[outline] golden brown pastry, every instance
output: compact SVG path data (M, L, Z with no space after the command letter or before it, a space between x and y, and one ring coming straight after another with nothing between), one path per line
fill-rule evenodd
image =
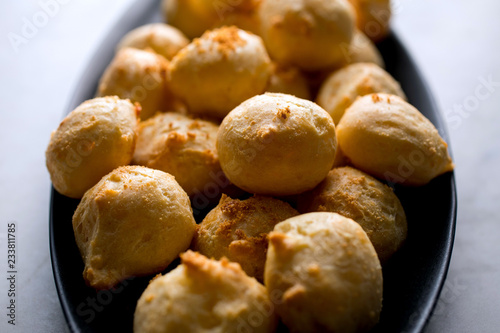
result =
M190 39L201 36L206 30L214 26L217 21L217 17L215 12L207 9L210 0L162 0L162 11L167 22L181 31Z
M372 41L379 41L385 38L389 31L389 25L392 14L391 9L390 0L349 0L356 10L356 17L357 27L367 35Z
M277 318L274 312L274 307L264 286L246 275L237 263L230 263L225 257L220 261L211 260L198 253L189 251L181 255L181 264L175 269L163 276L155 278L149 285L138 301L134 317L134 333L176 333L180 332L207 333L245 332L258 333L270 333L275 331L277 324Z
M170 71L170 80L173 91L184 100L190 112L210 116L221 119L225 117L229 111L247 99L261 93L265 90L271 72L270 60L260 37L232 26L208 31L200 38L195 40L177 54L171 62Z
M217 139L217 148L222 169L232 183L250 193L275 196L294 195L311 189L324 179L333 165L337 143L334 124L328 113L312 102L289 95L267 93L249 99L229 113L220 126Z
M337 70L340 70L341 68L350 64L361 63L372 63L377 65L382 68L385 68L385 64L382 56L372 41L363 33L357 29L355 29L352 39L349 43L341 43L340 47L342 51L342 56L335 65L326 69L314 72L306 73L304 74L309 86L309 90L313 92L316 96L321 86L330 75Z
M63 195L74 198L81 198L85 192L99 181L105 175L117 167L129 164L133 156L136 139L135 129L137 125L140 108L134 105L127 100L122 100L117 97L106 97L89 100L83 103L74 110L62 121L57 130L52 133L50 141L46 151L46 165L51 177L54 188Z
M405 99L406 97L399 84L391 75L377 65L370 63L356 63L345 67L331 74L322 85L317 98L317 103L327 111L332 117L335 123L338 124L346 109L355 101L357 97L373 93L386 93L396 95Z
M147 119L159 111L173 110L175 101L170 92L166 80L168 62L165 58L154 53L132 48L125 48L118 51L115 57L102 76L99 84L98 93L101 96L114 95L140 103L142 108L141 119Z
M377 65L382 68L384 68L385 64L382 56L372 41L362 32L356 29L353 36L351 42L345 50L344 57L344 65L358 63L373 63Z
M149 119L140 123L138 129L138 136L133 163L164 171L173 175L182 187L190 196L204 191L205 187L210 186L222 172L216 149L216 141L218 126L211 122L198 119L193 119L183 115L169 112L170 113L160 113Z
M261 29L261 34L271 57L281 64L296 66L303 70L310 71L322 70L333 66L341 60L343 56L341 45L344 43L349 44L354 32L354 11L351 5L345 0L262 0L259 10Z
M453 169L453 163L449 155L446 142L441 138L437 130L431 122L414 107L399 97L386 94L372 94L360 98L348 108L339 123L337 129L337 136L342 150L355 167L381 179L391 182L417 186L426 184L434 178Z
M229 1L207 0L212 2L212 7L217 15L217 20L214 27L229 26L234 25L241 29L249 31L260 36L260 24L258 10L262 0L233 0Z
M354 34L350 43L343 43L339 45L342 51L342 56L334 66L319 71L302 73L309 87L309 91L312 92L312 96L317 96L318 92L325 80L335 72L340 70L341 68L350 64L361 63L372 63L377 65L382 68L384 68L385 64L380 53L371 40L366 37L363 33L356 29L355 29Z
M269 197L255 196L245 200L232 199L224 194L218 205L209 213L198 227L192 242L193 249L210 258L218 259L225 257L232 261L239 263L244 271L250 276L263 282L264 267L268 245L268 234L276 224L291 217L298 215L298 212L285 202Z
M350 219L335 213L309 213L288 219L278 224L269 236L270 240L265 269L265 284L268 290L282 296L276 300L276 311L291 332L367 332L378 322L382 306L382 271L376 252L367 235L357 223Z
M381 262L385 263L403 244L407 235L407 224L405 212L399 200L391 188L365 173L350 167L341 167L331 170L326 179L313 190L303 194L298 202L298 208L302 213L311 212L334 212L350 218L360 224L370 239L376 251Z
M266 92L282 93L287 94L293 95L299 98L311 100L311 94L309 90L309 86L307 81L305 77L297 68L291 67L285 67L280 65L276 63L272 63L272 73L269 79L268 86L267 84Z
M181 31L174 27L163 23L154 23L141 26L129 32L120 42L117 48L118 50L128 47L152 51L164 57L168 60L171 60L179 50L189 44L189 40L187 38Z
M190 38L199 37L207 30L225 26L229 26L233 25L259 35L260 28L259 19L257 10L260 4L261 0L232 0L228 1L214 0L163 0L163 12L167 22L177 27L182 31Z
M73 228L77 244L85 264L83 276L88 284L97 289L106 289L112 287L122 280L132 276L141 276L160 272L168 266L180 253L188 248L196 227L188 196L171 175L159 170L155 170L139 166L127 166L116 169L101 179L101 181L85 193L73 216Z

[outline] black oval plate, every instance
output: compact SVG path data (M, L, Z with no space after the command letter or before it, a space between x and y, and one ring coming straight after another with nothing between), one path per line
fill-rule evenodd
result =
M372 332L421 332L430 316L443 286L450 260L454 237L456 217L456 190L453 172L439 177L426 186L418 188L395 187L396 192L406 211L409 227L407 243L384 268L384 302L380 322ZM151 277L134 278L125 281L112 290L98 292L86 286L82 276L84 266L74 239L71 220L79 201L62 196L52 188L50 208L50 250L54 277L61 305L68 324L72 332L132 332L133 315L137 301ZM114 55L115 46L123 35L135 27L160 19L158 0L141 0L133 3L110 33L97 51L81 79L67 111L71 111L84 101L94 96L99 78ZM425 82L409 55L396 36L392 34L378 46L385 60L387 69L401 84L410 102L435 124L442 136L449 142L443 121Z

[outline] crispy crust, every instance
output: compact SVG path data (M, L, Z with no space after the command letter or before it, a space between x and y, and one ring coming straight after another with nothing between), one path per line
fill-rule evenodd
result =
M268 233L273 230L274 226L278 223L293 216L298 215L298 212L286 203L270 197L255 196L245 200L232 199L224 194L218 205L209 213L198 227L192 242L192 248L209 257L217 259L225 257L232 261L238 262L247 274L263 282L264 266L268 244Z

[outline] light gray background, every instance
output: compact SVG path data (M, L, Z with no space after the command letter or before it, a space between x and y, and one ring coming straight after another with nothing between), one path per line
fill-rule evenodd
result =
M400 0L395 2L394 28L412 53L428 82L448 123L456 169L459 203L456 242L447 281L437 307L426 332L497 332L500 325L500 225L496 213L500 203L500 182L498 178L500 134L500 0ZM51 131L57 127L84 68L105 34L132 0L65 0L55 15L15 51L8 39L9 32L20 34L25 19L31 20L41 9L40 3L51 0L2 0L0 4L0 263L0 309L7 305L6 262L6 223L16 221L18 228L18 273L17 324L14 328L8 325L4 310L0 310L0 332L68 332L54 286L49 255L48 226L50 181L45 166L44 153ZM484 80L499 83L485 85Z

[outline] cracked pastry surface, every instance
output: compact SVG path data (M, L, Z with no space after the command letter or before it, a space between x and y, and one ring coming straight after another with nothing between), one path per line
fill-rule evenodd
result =
M338 124L345 111L358 97L374 93L385 93L399 96L406 100L406 97L399 84L391 75L377 65L370 63L356 63L342 68L331 74L321 86L317 99L317 103L325 109L332 117L335 123Z
M137 164L164 171L173 175L182 187L190 196L204 191L206 186L212 186L220 177L224 177L219 162L216 146L216 141L218 125L208 121L192 118L176 113L169 112L165 113L159 113L153 117L140 123L138 127L138 137L133 162Z
M382 306L382 271L377 255L367 235L357 223L350 219L335 213L309 213L288 219L278 224L270 235L270 241L265 270L265 284L269 291L278 291L281 296L276 302L276 311L291 332L365 332L371 329L378 321Z
M223 194L218 206L209 213L198 227L192 242L192 249L210 258L218 259L225 257L234 262L238 262L242 268L249 276L254 277L259 281L263 281L264 267L268 244L268 233L272 231L276 224L291 217L298 215L298 212L285 202L270 197L256 196L243 200L233 199Z
M205 333L246 332L261 333L275 332L277 321L273 306L265 288L253 278L247 276L237 263L232 263L224 258L220 261L211 260L196 252L188 251L181 255L181 265L165 275L156 278L151 282L138 301L134 317L134 333L143 333L198 332Z
M296 66L303 70L314 71L326 69L333 66L341 60L343 56L342 45L348 45L352 39L355 24L353 7L345 0L262 0L259 10L261 29L261 34L271 57L281 64Z
M349 218L359 223L370 239L376 251L381 262L385 263L403 244L407 235L407 224L405 212L398 198L391 188L366 173L351 167L342 167L331 170L326 179L313 190L302 195L298 202L298 208L300 212L334 212Z
M188 196L171 175L159 170L155 170L139 166L125 166L116 169L101 179L101 181L85 193L73 216L73 228L77 244L85 264L83 276L87 284L97 289L104 289L112 287L125 278L136 276L142 276L159 272L166 268L180 253L188 248L195 230L196 225Z
M436 127L417 109L397 96L385 94L370 94L358 99L346 110L337 127L337 135L342 151L355 167L376 177L390 182L413 186L420 186L426 184L436 177L455 168L449 155L447 143L442 139Z

